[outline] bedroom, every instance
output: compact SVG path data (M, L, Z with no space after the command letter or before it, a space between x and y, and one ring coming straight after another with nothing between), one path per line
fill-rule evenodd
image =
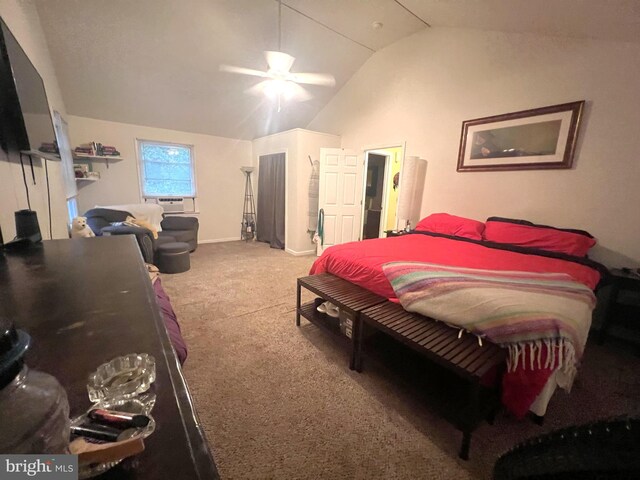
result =
M323 106L303 123L294 122L283 129L296 127L341 137L338 144L322 145L358 149L406 142L406 154L425 158L428 166L419 217L440 211L482 220L494 215L528 219L533 222L587 230L599 240L590 255L609 266L639 266L638 182L640 167L634 156L638 148L636 86L640 77L640 46L637 31L638 10L635 2L616 2L614 7L573 1L546 16L524 2L505 10L502 2L491 2L492 8L473 9L476 2L459 2L452 14L438 2L402 2L433 26L421 26L416 32L373 53L346 40L331 40L331 52L344 52L345 61L361 66L338 80L341 88L312 91L322 97ZM244 185L239 167L255 163L265 141L253 141L265 133L247 137L220 133L207 135L184 111L172 108L158 114L158 103L163 106L162 78L154 73L162 58L154 57L128 80L136 83L133 93L118 83L117 65L109 63L108 72L100 71L83 87L72 82L75 71L66 62L94 64L97 53L108 42L109 32L86 27L90 13L79 8L78 19L65 10L76 2L2 2L2 14L44 77L51 107L67 115L73 145L94 139L121 147L124 157L135 159L135 137L197 145L199 159L197 176L201 218L201 240L237 240ZM585 99L587 103L573 169L495 172L455 172L462 120ZM104 181L83 188L80 195L80 212L99 204L132 203L140 199L135 160L99 167ZM6 188L6 163L2 161L2 229L9 239L13 211L24 207L21 175L10 172L15 180ZM220 78L216 64L224 62L262 69L260 54L273 38L251 38L241 45L254 56L219 58L205 69ZM291 306L294 300L294 282L270 288L267 270L252 277L248 265L242 270L265 296ZM296 268L299 277L307 273L311 259L279 258L271 268ZM123 41L151 43L133 21L119 26ZM66 237L66 209L54 209L54 238ZM191 306L177 302L178 314L188 318L206 303L206 297L197 297ZM339 35L299 22L296 35L306 28L310 36L320 30L323 40ZM285 7L283 44L297 37L285 27L297 15ZM90 92L115 85L128 93L120 98ZM218 305L218 313L247 311L248 307L225 301ZM205 103L211 98L188 98L189 92L174 90L179 102ZM130 110L108 118L109 104L117 100ZM275 29L277 4L268 7L268 23ZM280 312L289 333L293 314ZM104 52L112 63L125 51ZM296 218L306 226L306 208L301 208ZM314 70L338 72L320 63ZM300 164L308 168L306 154L299 153ZM160 15L152 22L159 27L167 20ZM234 79L238 91L245 90L241 79ZM308 170L298 179L306 188ZM311 145L309 154L318 157L317 145ZM114 22L118 15L112 12L104 23ZM73 22L84 27L73 36ZM346 56L355 49L361 60ZM232 31L241 32L240 25L230 23ZM202 164L208 155L213 159L211 166ZM195 360L190 374L198 377ZM300 233L300 242L308 242L305 232ZM194 274L201 272L194 257ZM177 17L184 22L190 18L184 13ZM138 113L151 119L135 120ZM210 326L202 331L219 333ZM310 58L316 51L308 45ZM86 105L96 102L93 112ZM68 51L65 39L73 42ZM38 217L45 223L45 212Z

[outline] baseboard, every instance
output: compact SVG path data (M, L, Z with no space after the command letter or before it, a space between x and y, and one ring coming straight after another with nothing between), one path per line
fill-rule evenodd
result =
M285 247L285 252L290 254L294 256L302 256L311 255L316 253L316 249L304 251L296 251L286 248Z
M242 239L239 237L230 237L228 238L216 239L198 240L198 244L206 244L219 243L235 241L239 241Z
M198 239L198 244L208 244L228 242L237 241L243 240L239 237L230 237L230 238L199 240ZM294 256L298 256L315 255L316 251L315 249L304 251L295 251L287 248L286 247L284 251Z

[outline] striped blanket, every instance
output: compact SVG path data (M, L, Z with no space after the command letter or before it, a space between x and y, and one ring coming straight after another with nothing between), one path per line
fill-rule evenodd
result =
M508 366L509 372L519 368L534 370L544 368L558 369L560 386L569 390L575 376L576 366L582 355L591 323L591 314L595 304L595 296L589 288L563 273L535 273L531 272L484 270L417 262L389 262L382 267L404 309L421 314L488 339L509 349Z

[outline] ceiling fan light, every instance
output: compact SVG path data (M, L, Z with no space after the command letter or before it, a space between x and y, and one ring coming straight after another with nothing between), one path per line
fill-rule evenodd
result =
M289 81L285 81L283 87L284 90L283 93L285 99L288 100L292 99L295 95L296 93L296 89L297 85L293 82Z
M263 91L267 97L273 100L277 99L278 97L283 98L287 100L291 99L296 93L296 87L295 83L290 81L279 79L272 79L265 82Z
M279 80L267 80L264 85L264 90L263 88L264 93L269 99L273 100L277 98L279 90L278 81Z

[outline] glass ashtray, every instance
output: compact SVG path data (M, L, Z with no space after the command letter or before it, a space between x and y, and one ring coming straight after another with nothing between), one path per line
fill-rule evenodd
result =
M90 411L96 409L101 409L112 410L134 414L141 414L149 417L149 422L145 427L126 430L128 434L119 440L137 437L146 438L154 432L156 424L154 418L149 414L155 404L156 397L153 393L148 393L135 398L128 399L124 398L114 399L105 399L93 405L83 414L71 420L71 426L82 425L86 421ZM87 479L101 474L122 462L122 460L99 463L83 464L79 463L79 479ZM90 441L93 443L102 443L92 440Z
M87 387L90 401L95 402L107 399L125 399L133 397L148 390L155 379L155 360L153 356L146 354L138 354L134 353L114 358L110 361L99 366L96 371L89 376Z

